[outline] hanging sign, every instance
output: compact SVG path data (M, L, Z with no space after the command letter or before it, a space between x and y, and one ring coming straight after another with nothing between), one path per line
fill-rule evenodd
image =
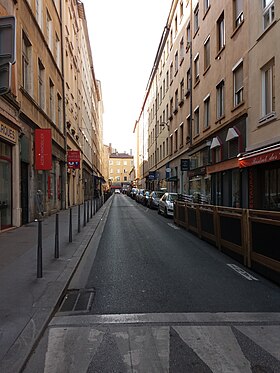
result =
M80 151L72 150L68 150L67 153L67 158L68 168L73 169L80 169Z
M51 129L35 129L35 169L38 170L51 170L52 168L52 140Z

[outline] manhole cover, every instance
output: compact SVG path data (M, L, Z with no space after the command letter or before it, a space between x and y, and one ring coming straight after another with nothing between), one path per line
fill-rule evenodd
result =
M63 300L58 312L61 313L73 313L71 312L78 313L86 313L90 311L92 306L95 294L95 289L74 289L72 290L68 290Z

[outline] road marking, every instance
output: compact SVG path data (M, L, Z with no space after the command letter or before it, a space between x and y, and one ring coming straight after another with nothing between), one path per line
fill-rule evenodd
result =
M234 264L227 264L227 266L228 266L245 278L248 280L260 281L255 277L238 266Z
M180 228L176 226L176 225L172 223L168 223L168 225L172 228L176 230L179 230Z
M122 324L161 324L165 323L176 324L185 323L183 324L212 323L259 323L267 322L280 324L280 313L268 312L270 313L258 313L260 312L248 313L237 312L227 313L222 312L220 313L159 313L137 314L117 314L77 316L64 316L58 315L54 317L50 323L50 327L76 326L74 325L83 326L99 325Z

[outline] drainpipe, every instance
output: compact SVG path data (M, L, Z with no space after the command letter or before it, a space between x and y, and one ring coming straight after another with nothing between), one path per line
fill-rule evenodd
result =
M60 3L60 12L61 18L60 16L61 36L61 65L62 85L63 115L63 125L64 143L64 147L65 155L62 178L61 187L62 208L65 209L68 207L67 204L66 195L68 195L68 191L67 168L67 138L66 115L66 109L65 90L64 67L64 46L63 48L64 43L63 20L63 9L62 0Z

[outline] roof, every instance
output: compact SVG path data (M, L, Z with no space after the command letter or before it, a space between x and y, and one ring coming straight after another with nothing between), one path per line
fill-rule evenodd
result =
M126 153L114 153L110 154L109 158L126 158L131 159L135 158L133 156Z

